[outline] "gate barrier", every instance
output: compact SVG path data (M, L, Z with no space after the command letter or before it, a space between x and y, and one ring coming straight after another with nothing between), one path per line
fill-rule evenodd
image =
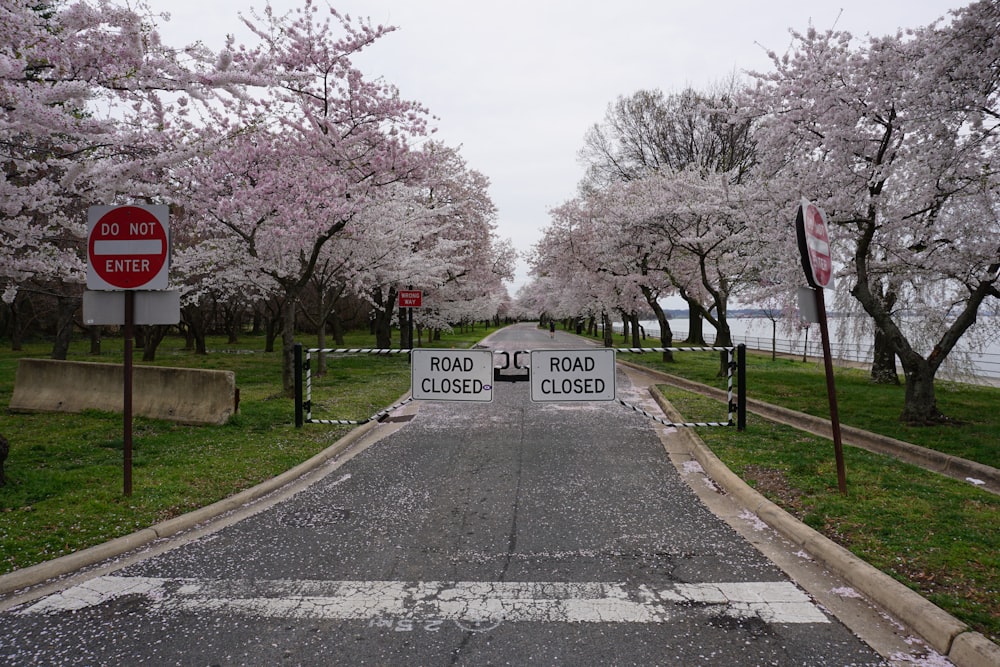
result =
M726 422L671 422L651 414L641 408L616 397L616 402L666 426L681 427L736 426L740 432L746 429L746 411L745 344L732 347L612 348L617 352L636 354L655 352L724 352L728 354L727 371L727 398L728 417ZM380 355L409 354L414 350L410 348L305 348L300 344L295 344L294 352L295 426L300 427L305 423L348 425L359 425L385 418L388 414L412 401L411 397L377 412L366 419L357 420L343 419L313 419L312 413L311 353L328 354L371 354ZM530 367L518 365L518 356L530 352L525 350L514 351L513 367L509 351L497 350L494 355L504 355L504 365L494 368L494 381L523 381L529 378ZM511 367L526 372L514 375L499 373ZM737 384L735 397L733 383L735 374Z

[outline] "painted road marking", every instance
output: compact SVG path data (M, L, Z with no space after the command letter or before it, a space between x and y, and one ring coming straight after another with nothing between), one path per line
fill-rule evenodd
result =
M153 611L232 613L250 617L275 618L355 620L408 619L412 621L442 619L471 624L511 622L614 623L662 623L678 616L702 613L740 618L757 618L770 623L829 623L828 617L792 582L739 582L679 584L664 588L612 583L518 582L445 582L282 580L266 581L102 576L48 597L19 612L23 614L46 614L77 611L129 596L145 596Z

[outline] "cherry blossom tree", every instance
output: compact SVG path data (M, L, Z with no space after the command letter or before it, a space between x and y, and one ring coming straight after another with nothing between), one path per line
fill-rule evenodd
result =
M751 121L736 112L740 81L734 77L712 85L705 93L691 88L669 95L657 90L641 90L628 97L620 97L609 106L602 123L594 125L586 134L580 156L587 169L582 190L603 190L618 182L640 181L651 175L677 173L695 166L706 174L725 172L733 183L743 183L752 172L756 161ZM689 343L703 344L703 313L713 305L702 290L688 289L681 294L689 301Z
M648 229L640 224L646 212L643 199L637 195L645 182L643 178L636 181L612 183L601 190L590 193L584 200L587 210L580 223L581 229L591 227L587 235L589 258L588 267L616 282L620 295L629 295L635 305L629 309L621 308L632 335L632 347L641 346L639 327L639 308L650 308L656 317L659 325L661 347L673 346L672 329L658 300L674 291L668 275L662 268L662 256L655 236L648 233ZM672 361L672 353L668 351L663 353L664 361ZM636 290L642 299L641 303L635 298Z
M275 282L282 291L286 310L283 319L283 386L289 393L293 388L293 358L297 301L310 282L327 243L350 228L356 217L390 184L420 178L421 155L411 149L409 141L426 133L425 111L418 104L400 99L395 89L386 83L366 80L351 62L351 57L391 30L341 16L333 9L324 19L310 0L296 11L280 17L267 5L262 16L244 20L260 42L258 46L233 48L225 58L238 71L267 71L272 84L254 97L240 99L223 112L229 115L215 126L233 128L204 161L195 166L187 178L195 184L189 208L201 212L199 236L207 239L236 238L242 251L236 256Z
M437 144L428 147L436 166L429 169L425 184L424 206L438 212L438 228L423 236L421 244L430 248L443 243L448 266L444 280L435 285L428 285L426 309L417 310L415 321L418 327L446 331L454 323L493 320L507 295L504 281L513 279L515 253L510 243L495 236L497 210L488 192L489 181L483 174L471 169L456 150Z
M162 171L181 158L179 150L169 142L168 128L186 123L185 115L239 76L220 76L209 53L202 48L174 49L161 42L151 15L141 2L127 9L108 2L39 3L32 0L8 0L0 11L0 201L0 293L8 305L29 292L49 294L59 301L58 333L52 356L64 358L74 311L78 308L85 275L85 214L87 206L128 200L157 201Z
M644 306L641 291L622 266L608 261L608 257L614 254L612 239L618 239L614 229L603 224L602 209L603 203L596 192L587 197L578 197L550 211L551 221L529 258L533 279L541 283L541 289L535 290L534 307L539 314L548 319L599 318L604 326L606 346L611 346L611 315L620 312L626 324Z
M758 149L774 184L779 184L794 198L805 196L817 202L830 217L842 284L871 318L878 337L900 361L907 385L902 420L918 423L936 423L946 420L936 405L934 375L975 321L985 300L999 297L1000 233L997 216L997 147L998 117L996 62L1000 61L1000 9L995 2L980 1L952 13L952 17L921 29L856 42L850 34L835 31L794 33L795 44L789 54L772 56L774 71L760 74L754 101L761 113ZM795 211L790 201L779 218L790 220Z
M432 142L421 149L425 160L422 180L404 188L396 188L391 196L364 212L364 229L374 232L366 236L369 250L358 256L365 259L356 263L356 290L369 295L376 312L377 346L389 347L389 330L396 296L400 289L421 289L424 293L424 306L413 315L416 326L441 330L461 321L493 318L497 304L506 292L502 282L513 277L513 255L510 246L495 237L495 207L488 193L488 180L481 174L469 168L457 150ZM404 333L401 346L411 346Z
M755 187L737 183L730 173L705 173L697 169L686 169L680 172L656 174L639 182L646 209L636 224L654 239L660 269L678 292L701 316L716 328L716 346L732 345L731 330L727 319L730 298L741 289L749 274L753 274L756 259L760 252L760 242L754 231ZM707 295L708 305L702 305Z

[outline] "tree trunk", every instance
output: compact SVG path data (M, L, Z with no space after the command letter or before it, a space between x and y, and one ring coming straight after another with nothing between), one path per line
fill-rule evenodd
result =
M638 314L633 311L629 316L631 327L632 348L641 348L642 344L640 336L640 328Z
M396 295L394 289L390 289L388 297L384 299L380 289L374 295L375 308L373 312L373 318L372 323L376 341L376 348L383 349L389 349L392 345L391 341L392 335L391 323L393 311L393 305Z
M945 423L949 421L938 409L936 403L934 380L935 372L925 360L921 359L917 363L905 364L904 371L906 376L904 408L900 416L900 420L909 424L924 425L931 425Z
M93 356L100 356L101 352L101 334L102 328L99 326L87 326L90 343L90 354Z
M145 333L146 344L143 350L142 360L150 362L155 361L155 355L158 347L164 338L169 328L169 325L155 325L144 327Z
M207 355L206 339L206 335L203 310L197 305L193 305L183 308L182 315L187 327L188 334L192 340L195 354L202 355Z
M376 315L375 322L375 327L376 347L380 349L389 349L392 345L391 340L392 336L391 327L391 316L387 313L382 312Z
M28 330L34 315L33 305L30 299L26 295L18 294L13 303L10 304L11 320L11 347L12 351L22 351L24 335Z
M270 353L274 352L274 344L279 332L281 328L281 318L269 318L266 319L265 330L265 347L264 351Z
M900 384L896 362L896 353L891 345L889 337L876 327L874 339L873 354L873 361L870 374L870 382L877 384Z
M72 334L74 322L74 315L82 302L82 298L78 296L63 296L57 297L57 311L56 334L51 355L51 359L65 360L67 356Z
M195 347L195 339L190 324L184 320L182 315L182 320L179 327L185 339L184 347L184 351L192 351Z
M659 303L654 293L649 288L643 287L642 290L644 297L654 313L658 322L660 333L660 347L668 348L673 346L673 342L672 331L665 313ZM662 361L669 363L674 362L673 353L665 350L662 354Z
M331 333L335 343L337 346L342 347L345 345L344 338L344 328L340 316L336 310L330 313L328 320L331 327Z
M687 344L691 346L705 346L704 329L704 321L700 311L702 307L696 302L688 299L689 313L689 326L688 331Z
M716 338L714 344L715 347L732 347L732 337L730 328L724 315L719 318ZM729 373L729 353L725 351L720 351L720 365L718 377L727 377Z
M603 337L604 348L610 348L614 347L613 330L612 322L610 318L606 313L602 313Z
M284 313L282 331L282 382L283 392L289 397L294 396L294 356L296 309L297 295L287 290L285 294Z
M776 324L777 324L776 320L772 319L772 361L776 361Z
M238 343L239 339L239 335L242 328L243 311L241 307L233 304L228 304L224 311L224 324L227 334L227 343L232 345Z
M322 350L326 348L326 326L325 322L321 321L317 331L317 347ZM326 366L326 354L322 352L318 352L318 360L316 373L318 376L325 375L327 369Z

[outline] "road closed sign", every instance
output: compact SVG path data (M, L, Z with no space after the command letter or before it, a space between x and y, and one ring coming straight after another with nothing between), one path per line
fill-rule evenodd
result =
M93 206L88 209L88 263L86 287L92 290L162 290L168 287L169 251L168 207L164 205L147 206Z
M531 352L530 370L531 386L530 396L532 401L539 402L583 401L611 401L616 399L615 368L615 349L594 349L590 350L536 350Z
M412 352L411 371L411 396L418 400L491 402L493 397L493 361L492 352L488 350L463 350L415 349Z

